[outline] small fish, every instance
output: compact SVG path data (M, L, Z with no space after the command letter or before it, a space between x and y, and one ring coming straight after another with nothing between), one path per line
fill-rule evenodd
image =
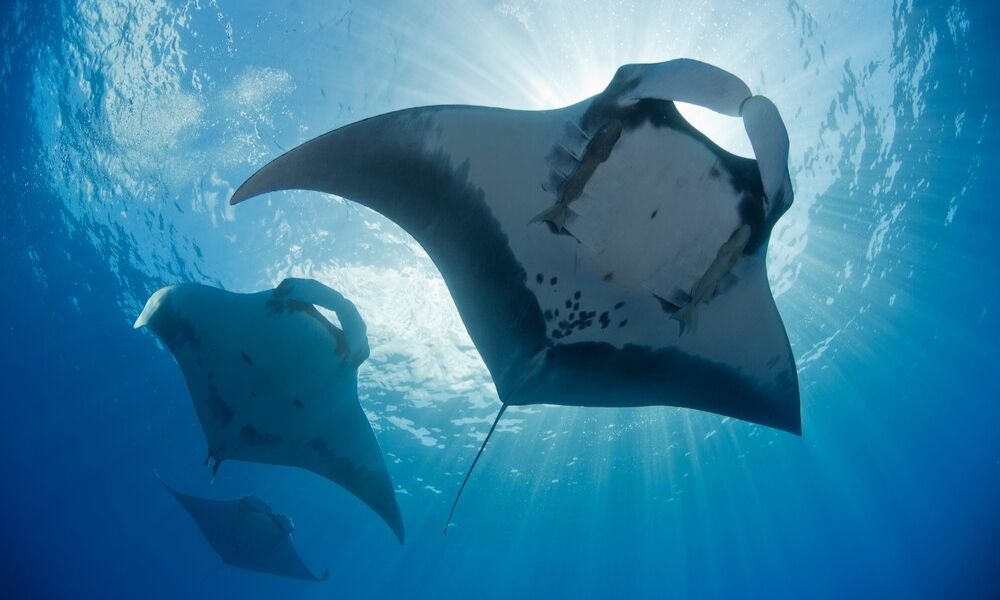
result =
M686 331L695 332L697 320L696 306L712 297L720 280L727 275L739 259L750 238L751 230L749 225L743 223L719 249L716 257L694 287L690 296L690 301L674 313L671 317L679 321L681 335Z
M586 185L600 164L606 161L610 156L623 131L623 123L619 120L615 119L606 124L589 142L583 156L574 172L567 178L562 188L558 202L552 207L535 217L531 222L547 222L558 232L562 232L565 228L569 204L581 196Z

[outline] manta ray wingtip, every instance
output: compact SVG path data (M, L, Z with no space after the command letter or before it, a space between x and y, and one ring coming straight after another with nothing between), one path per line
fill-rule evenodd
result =
M133 325L133 329L139 329L147 325L162 303L165 297L175 286L168 286L158 290L151 295L140 314L137 318Z
M406 537L404 528L401 520L398 522L389 524L397 540L400 545L404 545Z
M246 191L246 184L251 180L248 180L238 188L229 199L229 206L235 206L249 199L255 195Z
M229 200L229 205L234 206L252 198L271 191L276 191L283 188L272 181L272 185L268 185L268 180L273 179L278 174L282 173L281 165L286 163L282 160L286 155L282 155L268 163L241 183L233 193Z

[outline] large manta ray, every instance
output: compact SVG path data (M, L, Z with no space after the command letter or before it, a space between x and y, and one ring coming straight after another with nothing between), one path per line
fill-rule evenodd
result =
M324 581L330 573L326 570L320 578L314 575L303 562L294 548L291 538L294 527L290 517L273 512L270 506L257 497L249 496L234 500L224 501L206 499L181 493L163 483L196 523L207 541L226 564L254 571L310 581Z
M369 354L365 323L352 303L339 293L313 280L287 278L275 289L252 294L239 294L198 284L185 284L167 287L152 294L134 327L148 327L162 340L179 363L210 449L205 464L215 458L213 473L225 459L304 468L335 482L368 505L387 523L402 544L405 532L390 475L370 424L358 401L357 369ZM336 327L318 312L316 305L335 312L343 329Z
M664 405L704 410L800 434L799 392L794 358L766 279L765 258L770 231L794 199L787 169L788 136L776 107L733 75L705 63L684 59L655 64L621 66L604 92L575 105L549 111L523 111L471 106L431 106L381 115L337 129L301 145L260 169L234 192L232 205L275 190L302 189L330 193L361 203L397 223L423 246L442 274L471 337L496 383L503 410L509 405L546 404L610 407ZM681 117L673 101L692 103L729 116L741 116L757 160L738 157L720 148Z

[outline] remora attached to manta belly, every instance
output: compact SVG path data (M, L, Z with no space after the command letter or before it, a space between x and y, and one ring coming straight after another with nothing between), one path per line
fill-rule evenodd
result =
M767 281L765 258L770 231L794 198L787 169L788 136L776 108L732 74L701 62L683 59L656 64L622 66L604 92L575 105L549 111L523 111L471 106L431 106L380 115L327 133L284 154L254 174L233 194L232 204L275 190L302 189L331 193L364 204L399 224L425 248L444 278L471 337L493 376L503 406L541 403L586 406L678 406L704 410L800 434L799 392L794 359ZM673 101L686 102L742 118L757 160L728 154L684 120Z

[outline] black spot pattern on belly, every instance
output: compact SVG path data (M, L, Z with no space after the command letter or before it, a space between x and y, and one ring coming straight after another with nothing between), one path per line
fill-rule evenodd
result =
M564 301L565 307L571 311L566 318L558 320L555 328L549 333L553 339L563 339L576 332L585 330L593 325L598 312L588 310L582 302L582 291L577 291ZM546 321L551 322L559 317L559 309L552 311L546 311Z

